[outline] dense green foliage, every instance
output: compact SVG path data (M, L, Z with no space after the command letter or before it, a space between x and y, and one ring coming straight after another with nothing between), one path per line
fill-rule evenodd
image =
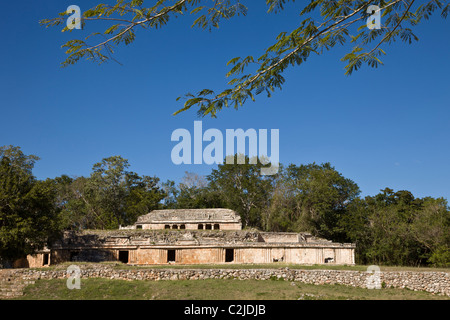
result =
M39 158L35 156L27 156L23 154L19 147L0 147L0 259L14 259L30 253L40 248L50 239L56 236L59 229L58 209L55 203L56 193L55 184L52 180L39 181L31 174L34 164Z
M231 208L241 216L244 227L255 228L266 231L295 232L309 232L317 236L340 242L352 242L357 244L357 264L450 266L450 211L447 201L442 198L416 198L408 191L396 191L387 188L375 196L359 197L360 191L357 184L344 176L328 163L280 166L278 174L270 176L260 175L261 163L251 164L247 157L245 164L221 164L205 177L187 172L179 184L172 181L160 182L157 177L141 176L128 170L129 162L118 155L109 157L94 165L89 177L70 177L66 175L39 182L31 172L37 157L24 155L18 147L0 147L0 258L11 259L25 255L48 244L64 230L101 229L113 229L134 223L138 217L154 209L167 208Z
M292 163L286 169L282 169L276 182L268 215L268 229L283 231L309 231L323 237L336 240L344 238L345 234L337 228L338 222L346 213L347 205L356 198L360 191L357 185L349 179L345 178L328 163L320 165L314 164L296 166Z
M345 62L346 74L350 74L365 65L375 68L382 64L381 56L386 54L382 48L396 41L400 41L408 44L419 40L412 30L434 14L446 18L450 8L450 1L440 0L417 1L413 0L310 0L293 4L288 9L298 11L301 21L294 19L291 30L282 30L272 44L258 57L249 56L232 58L228 63L231 68L226 77L233 77L224 91L216 92L208 88L195 93L186 93L184 105L177 113L194 107L198 107L198 114L215 116L222 109L228 107L240 108L247 100L255 100L255 96L264 92L269 96L277 89L281 89L285 81L283 74L286 68L303 65L312 54L320 55L338 46L351 45L341 60ZM176 17L192 15L192 26L210 30L225 21L237 16L246 16L248 9L244 4L251 0L157 0L152 1L136 0L117 0L114 5L101 3L84 12L81 18L81 24L102 21L105 25L105 31L97 30L84 39L73 39L63 45L68 56L62 66L74 64L83 58L101 63L113 59L114 48L121 44L130 45L135 39L137 30L142 28L149 30L163 27ZM287 4L296 0L265 0L269 15L275 13L282 14ZM383 20L382 27L376 29L367 27L367 21L374 12L370 5L377 5L380 9ZM62 12L57 18L40 20L41 24L47 26L64 25L62 32L70 30L66 25L67 16L72 13Z
M375 196L369 196L364 199L356 199L349 204L348 213L340 222L340 226L345 232L350 240L356 242L357 246L358 257L361 263L386 263L398 265L416 265L427 262L438 266L450 266L450 214L447 201L443 198L435 199L429 197L423 198L416 198L408 191L401 191L395 192L391 189L387 188Z
M119 156L114 156L105 159L93 166L93 171L89 178L81 177L73 179L67 176L63 176L55 179L59 190L59 204L62 210L61 215L64 229L115 229L122 225L126 225L134 223L138 217L160 207L160 201L166 196L158 184L159 179L155 177L141 176L126 170L129 166L128 161Z

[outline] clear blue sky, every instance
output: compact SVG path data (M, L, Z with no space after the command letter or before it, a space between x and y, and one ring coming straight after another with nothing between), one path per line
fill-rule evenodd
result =
M41 159L33 171L39 179L52 178L64 174L77 176L89 175L93 164L108 156L120 155L129 160L132 170L138 173L179 181L186 171L208 174L213 167L206 165L173 165L170 156L175 143L170 140L172 130L184 127L193 133L193 122L198 119L194 110L175 116L171 114L181 107L174 99L187 92L207 88L219 90L225 87L226 62L233 57L250 55L259 56L280 32L293 29L299 21L295 9L303 6L302 1L289 5L289 10L280 14L266 15L264 2L249 1L249 16L222 23L220 29L210 32L190 28L191 17L176 19L160 30L138 32L136 41L128 47L119 47L115 56L123 65L112 62L100 65L84 61L67 68L59 68L66 55L60 47L68 39L86 36L96 29L96 24L90 22L85 29L63 34L58 27L46 29L37 24L40 19L53 17L73 3L85 10L97 3L91 0L40 0L36 1L2 1L0 67L0 102L1 112L0 145L19 145L26 154L37 154ZM437 16L419 27L416 32L420 39L418 43L383 47L388 54L384 59L385 65L377 69L364 68L350 77L344 75L344 63L339 60L350 47L341 48L320 56L312 56L304 66L289 69L285 74L287 84L271 98L261 95L238 111L231 109L220 112L217 119L203 118L203 129L280 129L280 161L284 164L330 163L346 177L355 181L360 187L363 195L374 195L386 186L398 190L411 190L416 197L430 196L450 198L450 80L450 50L449 21Z

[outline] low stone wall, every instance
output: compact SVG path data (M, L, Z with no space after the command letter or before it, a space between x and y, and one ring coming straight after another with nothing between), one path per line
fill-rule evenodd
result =
M338 284L356 287L367 288L367 280L372 274L362 271L334 270L305 270L284 268L278 269L164 269L141 268L131 269L119 269L109 265L84 265L80 264L81 274L80 278L102 278L128 280L148 280L152 281L169 280L191 280L214 279L237 279L244 280L248 279L265 280L275 279L300 282L317 285L326 284ZM450 295L450 274L445 272L387 271L380 273L380 281L383 287L404 288L417 291L425 291L436 294ZM65 269L48 270L42 269L9 269L9 273L24 280L51 279L69 278Z

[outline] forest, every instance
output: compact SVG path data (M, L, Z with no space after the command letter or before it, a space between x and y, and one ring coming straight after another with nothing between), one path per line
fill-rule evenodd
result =
M162 181L156 176L146 176L130 171L129 161L120 156L110 156L93 165L90 175L77 177L64 175L52 179L38 180L33 174L33 168L39 157L35 155L25 155L18 146L2 146L0 150L0 260L16 259L52 243L64 230L113 229L134 223L138 217L156 209L199 208L227 208L235 210L241 217L244 228L275 232L309 232L314 235L338 242L356 243L356 263L363 264L443 267L450 267L450 209L446 199L429 197L417 198L410 191L385 188L375 195L362 197L357 183L345 177L329 163L292 164L280 165L278 174L270 176L260 175L261 163L250 164L248 157L245 164L220 164L207 175L203 176L187 171L178 184L174 181Z

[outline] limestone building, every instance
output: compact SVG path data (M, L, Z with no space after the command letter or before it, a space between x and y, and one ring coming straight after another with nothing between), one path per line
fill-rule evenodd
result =
M241 230L242 226L240 216L236 214L233 210L227 209L184 209L180 210L155 210L146 215L140 216L137 221L133 226L125 227L120 229L145 229L156 230L164 229L197 230Z
M88 261L92 262L115 261L136 265L195 264L254 263L260 264L281 262L291 264L354 264L355 244L337 243L314 237L307 233L272 233L253 230L242 230L240 217L234 211L227 209L193 209L191 210L156 210L138 218L137 222L133 225L110 231L100 230L78 232L67 232L47 250L28 257L19 263L25 267L37 267L69 261Z

